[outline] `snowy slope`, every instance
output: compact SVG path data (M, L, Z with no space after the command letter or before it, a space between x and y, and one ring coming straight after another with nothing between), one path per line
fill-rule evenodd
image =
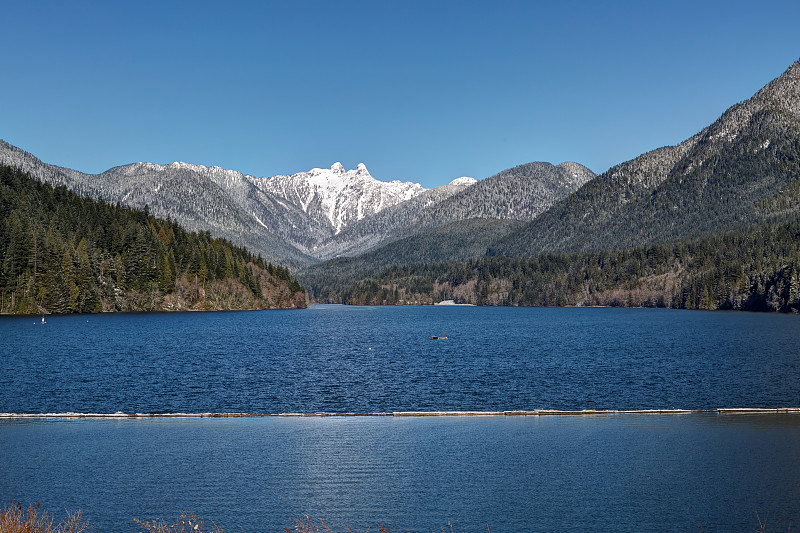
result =
M336 235L349 225L416 196L426 190L417 183L405 182L397 180L386 182L373 179L363 162L354 170L346 170L338 161L328 169L315 168L309 171L290 175L282 175L252 181L260 190L268 192L297 206L316 223L331 228Z

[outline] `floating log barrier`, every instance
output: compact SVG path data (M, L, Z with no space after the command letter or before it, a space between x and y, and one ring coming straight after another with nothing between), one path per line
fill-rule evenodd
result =
M497 411L499 412L479 411L401 411L399 412L393 412L391 416L400 417L431 417L454 416L503 416L506 412Z
M720 414L755 414L767 412L771 412L789 414L800 414L800 408L793 408L764 409L758 408L721 408L716 410Z
M800 407L790 407L786 408L723 408L700 410L678 409L609 410L548 410L470 411L408 411L361 413L349 412L340 413L332 412L302 413L298 412L282 413L248 413L244 412L218 413L207 412L203 413L77 413L73 412L55 413L0 413L0 419L112 419L135 418L252 418L287 417L291 418L352 417L468 417L553 416L646 415L716 414L721 415L754 414L777 414L800 415Z

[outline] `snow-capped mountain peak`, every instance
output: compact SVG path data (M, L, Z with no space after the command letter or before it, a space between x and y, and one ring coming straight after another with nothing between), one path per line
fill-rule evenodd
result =
M378 180L372 176L364 163L359 163L355 169L347 170L340 162L336 162L329 168L313 168L306 172L261 178L243 174L237 171L224 169L218 166L207 166L176 161L165 165L142 162L115 168L116 174L132 176L148 175L159 176L172 176L182 173L195 173L209 179L242 201L246 198L249 188L254 186L263 192L276 196L300 209L318 224L332 233L338 233L347 225L411 198L427 190L417 183L396 180L387 182Z
M362 162L354 170L346 170L340 162L336 162L328 169L315 168L307 172L302 172L291 175L282 175L257 180L257 184L262 190L278 196L299 207L307 214L320 223L331 228L337 234L348 224L379 212L384 209L414 197L426 190L417 183L403 182L398 180L386 182L375 179Z
M334 191L338 191L360 181L376 181L371 175L364 164L361 162L355 170L346 170L341 163L336 162L329 169L319 168L314 168L307 172L303 172L288 176L276 176L268 179L280 181L289 178L295 181L307 181L317 187Z

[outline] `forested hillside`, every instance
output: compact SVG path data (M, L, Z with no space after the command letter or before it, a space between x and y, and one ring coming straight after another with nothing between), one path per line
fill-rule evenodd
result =
M304 223L304 215L257 190L242 174L213 167L175 163L168 165L138 163L112 168L100 174L89 174L44 163L31 154L0 140L0 164L19 169L40 181L55 186L62 185L81 195L115 204L142 209L147 205L151 213L161 218L171 217L189 231L206 231L254 251L269 261L286 265L307 264L313 260L274 234L284 226L297 226L301 232L309 228Z
M667 307L685 309L721 309L763 311L800 312L800 217L790 221L697 239L620 250L565 254L545 253L533 258L488 257L457 263L419 264L390 267L373 277L344 286L328 288L343 304L394 304L411 303L428 304L448 299L480 305L541 306L580 306Z
M311 266L298 272L298 276L309 289L309 296L318 301L337 301L342 289L355 280L374 276L389 266L422 263L437 263L447 261L460 261L484 255L488 246L524 223L516 220L504 220L475 218L452 223L411 237L398 240L366 253L352 258L338 258Z
M148 212L81 197L61 186L55 188L35 180L17 169L0 165L0 313L82 313L108 311L246 309L306 307L305 290L286 268L265 264L262 258L225 240L212 238L208 232L190 233L173 221L157 219Z
M416 184L375 181L363 166L348 172L340 165L292 175L258 179L232 170L183 163L126 165L94 176L42 163L32 155L0 141L0 160L54 186L67 185L79 193L108 199L112 204L94 203L60 189L43 188L18 172L4 168L0 237L0 309L4 312L84 312L102 310L221 308L304 305L303 289L285 269L269 266L246 250L211 238L209 230L298 268L315 301L357 303L429 303L442 299L493 305L653 305L686 308L797 311L798 224L800 220L800 60L750 98L729 108L718 120L680 144L657 149L613 167L599 176L577 163L530 163L513 167L479 182L464 177L427 192ZM206 231L194 234L177 225L119 205L148 206Z
M419 233L418 227L429 229L472 218L497 219L508 219L530 221L545 211L557 201L568 196L596 175L591 170L577 163L567 162L556 165L544 162L533 162L510 168L478 182L474 185L459 192L444 202L422 211L403 233L404 236Z
M798 196L791 197L800 182L800 60L750 99L728 109L719 119L699 133L677 146L658 149L612 168L551 208L526 226L504 238L491 248L494 255L531 256L543 252L571 252L632 247L742 228L755 223L767 223L774 214L800 213Z

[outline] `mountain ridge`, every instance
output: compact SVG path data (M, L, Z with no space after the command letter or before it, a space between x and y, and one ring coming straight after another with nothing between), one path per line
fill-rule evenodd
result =
M311 176L316 178L332 172L343 178L353 178L372 184L372 194L379 202L351 215L357 219L389 205L393 205L424 190L419 184L398 181L383 182L373 179L363 163L353 171L345 171L339 162L329 170L317 169L292 175L260 178L219 167L176 162L165 165L143 162L117 166L98 174L89 174L44 163L33 155L4 141L0 141L0 162L21 169L47 184L66 186L79 194L141 208L147 205L155 215L175 218L190 230L207 230L257 251L270 261L298 265L317 262L308 252L313 250L314 244L335 234L335 220L345 220L349 217L340 213L330 217L308 215L309 203L291 202L286 195L275 194L284 181ZM349 197L338 202L363 208L352 201L358 194L357 187ZM343 179L333 189L345 189L352 184ZM329 207L334 207L337 201L328 194L326 199ZM320 197L318 186L312 194Z
M303 266L342 256L380 256L380 250L404 250L387 256L407 257L412 244L465 238L458 257L466 250L476 254L487 235L465 233L457 225L469 220L512 220L525 223L501 225L470 223L476 231L488 230L494 240L485 250L488 255L534 256L543 252L579 252L632 247L738 228L800 213L800 61L796 61L782 74L764 86L749 99L731 106L715 121L677 145L658 148L616 165L598 176L581 164L532 162L507 169L485 179L456 178L448 184L428 190L413 182L375 180L363 163L348 171L339 162L326 169L260 178L225 169L179 162L164 165L141 163L116 167L95 176L42 163L30 154L5 143L0 144L0 162L13 162L42 180L72 188L77 192L140 207L147 204L159 216L174 216L189 229L205 229L294 265ZM425 256L447 262L448 245Z
M703 232L722 231L764 219L755 204L767 201L781 189L797 180L797 145L800 138L800 61L796 61L780 76L767 84L751 98L730 107L714 122L678 145L659 148L613 167L554 205L540 217L498 242L491 250L492 255L530 256L543 252L574 252L644 245L662 240L700 236Z
M578 163L563 163L557 166L546 163L533 163L517 166L480 181L470 177L460 177L434 189L426 189L414 182L397 180L381 181L374 178L363 163L348 171L338 161L328 169L317 168L295 174L258 177L223 168L175 161L166 165L144 162L116 166L98 174L89 174L44 163L31 154L2 141L0 145L0 162L23 169L41 181L55 185L63 185L83 195L140 208L147 206L155 216L173 218L192 231L208 231L254 250L272 262L300 267L342 255L357 255L393 241L413 236L462 220L481 218L529 220L595 174Z
M479 218L486 219L530 221L549 207L554 201L563 197L596 175L586 167L577 163L567 162L556 165L544 162L533 162L509 168L485 179L476 182L464 181L459 178L446 185L428 190L414 198L385 210L375 216L355 224L346 230L341 237L346 240L348 248L342 247L336 237L324 242L318 254L323 260L342 255L356 256L399 240L421 235L456 222Z

